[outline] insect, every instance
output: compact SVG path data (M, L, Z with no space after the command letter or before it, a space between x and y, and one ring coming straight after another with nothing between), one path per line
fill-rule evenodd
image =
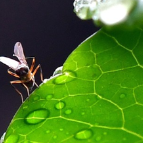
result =
M26 89L29 97L29 92L31 91L35 84L38 88L37 82L36 84L35 79L34 77L38 69L40 69L41 82L42 81L43 81L42 69L41 68L40 63L35 69L34 71L35 61L35 57L29 57L32 58L32 63L30 69L28 66L23 50L23 48L20 42L17 42L14 47L14 55L12 55L17 57L19 61L14 60L7 57L2 57L1 55L0 59L0 63L1 62L6 65L10 67L9 68L7 72L11 75L17 78L18 78L18 80L12 81L10 81L11 84L14 88L19 94L21 97L22 102L23 102L23 98L22 94L14 85L14 84L18 84L18 83L23 85Z

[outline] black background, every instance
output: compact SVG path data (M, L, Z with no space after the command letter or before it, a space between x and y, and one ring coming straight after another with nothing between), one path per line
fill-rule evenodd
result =
M14 45L18 40L22 43L24 50L26 56L36 56L36 64L41 64L43 72L45 78L49 78L52 74L55 69L63 64L69 54L84 40L96 31L97 31L97 27L95 27L92 21L83 21L78 18L73 11L73 1L69 0L56 0L58 1L50 0L15 0L11 1L7 0L0 0L0 56L5 56L11 58L15 58L11 55L13 55L13 49ZM21 100L20 97L9 83L10 80L14 80L16 79L7 73L8 67L0 62L0 136L5 132L12 118L17 110L21 104ZM36 80L40 81L39 72L36 75ZM25 90L21 88L21 92L26 96L27 94Z

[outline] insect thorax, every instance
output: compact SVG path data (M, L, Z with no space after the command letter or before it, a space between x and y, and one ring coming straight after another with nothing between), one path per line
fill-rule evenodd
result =
M14 72L17 72L15 73L21 77L21 78L26 76L27 75L29 70L28 66L21 66Z

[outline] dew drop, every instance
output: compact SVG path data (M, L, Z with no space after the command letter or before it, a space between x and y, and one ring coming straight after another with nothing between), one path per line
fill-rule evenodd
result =
M69 71L65 71L64 73L56 78L55 77L54 83L57 84L63 84L71 81L75 79L76 75L74 72Z
M85 100L88 102L91 100L89 99Z
M76 132L75 138L81 140L85 140L91 138L93 133L92 132L91 130L87 129L88 130L83 130L77 133Z
M35 96L33 100L35 101L39 100L39 96L36 96L36 98Z
M46 132L47 134L50 133L50 130L47 130Z
M120 97L121 99L125 98L126 95L125 94L121 94Z
M54 139L58 139L57 138L56 134L55 136L53 136Z
M126 141L128 139L124 138L123 137L123 141Z
M22 107L23 109L24 110L28 108L28 106L26 105Z
M69 135L69 132L66 132L66 135Z
M18 135L11 135L6 139L5 143L18 143L19 138Z
M54 97L52 96L54 95L50 94L46 96L46 100L52 99Z
M65 107L65 103L61 101L59 102L55 105L55 108L59 110L64 108Z
M26 119L25 119L27 123L32 124L37 124L44 121L45 120L49 117L50 112L46 109L37 109L39 110L35 110L31 112L27 115Z
M60 131L63 131L65 129L61 128L60 127Z
M71 109L67 109L65 112L66 115L68 115L72 113L72 110Z
M85 115L85 112L82 112L81 114L82 116Z
M101 140L101 136L97 136L99 137L96 137L96 141L100 141Z

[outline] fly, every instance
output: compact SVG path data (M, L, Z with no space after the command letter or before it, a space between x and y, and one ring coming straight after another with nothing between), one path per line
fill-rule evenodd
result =
M42 69L41 68L40 63L35 69L34 71L35 61L35 57L29 57L32 58L32 63L30 69L28 66L23 50L23 48L20 42L17 42L14 47L14 56L16 56L17 57L19 61L14 60L7 57L2 57L1 55L0 59L0 63L1 62L9 67L8 71L7 72L11 75L17 78L18 78L18 80L12 81L10 81L11 84L18 93L20 94L22 102L23 102L23 98L22 93L12 84L18 84L18 83L23 85L26 89L29 97L29 92L31 91L35 84L38 88L37 82L36 84L35 79L34 77L38 69L40 68L40 71L41 81L43 81Z

